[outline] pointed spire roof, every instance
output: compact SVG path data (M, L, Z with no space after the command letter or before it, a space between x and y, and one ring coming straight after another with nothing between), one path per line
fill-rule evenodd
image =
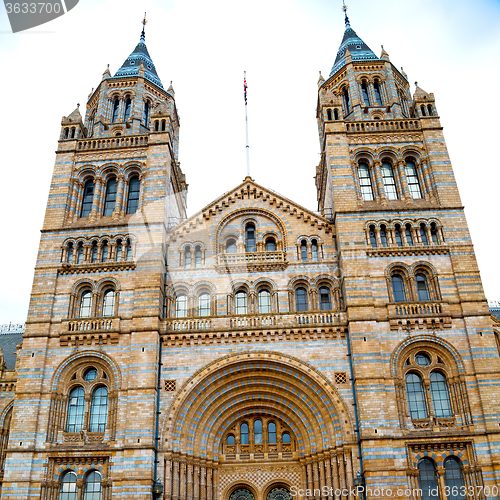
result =
M144 77L159 87L163 89L163 86L156 70L145 43L145 29L146 19L144 19L143 23L144 24L139 43L120 68L116 73L113 78L132 76L139 76L139 69L142 63L144 70Z
M330 74L330 78L334 74L346 64L346 51L350 54L352 61L379 60L373 52L357 34L351 27L349 19L346 13L345 18L345 23L346 27L343 39L338 51L335 61Z

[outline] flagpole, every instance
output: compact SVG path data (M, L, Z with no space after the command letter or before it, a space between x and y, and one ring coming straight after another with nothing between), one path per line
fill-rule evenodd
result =
M247 89L248 87L246 81L246 70L244 73L244 88L245 108L245 112L246 134L246 149L247 171L247 176L250 176L250 170L249 149L249 144L248 123L247 102Z

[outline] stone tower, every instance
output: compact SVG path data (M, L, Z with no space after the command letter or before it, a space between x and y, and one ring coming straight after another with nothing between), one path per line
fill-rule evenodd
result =
M352 28L346 14L344 36L328 80L320 76L317 113L322 158L317 170L316 181L319 210L334 223L342 293L349 322L349 342L362 462L367 486L394 489L396 485L439 484L440 498L465 498L449 496L453 468L462 468L462 484L478 487L473 496L478 498L481 485L493 486L496 478L498 447L491 443L498 439L500 400L491 397L492 387L498 384L500 373L495 339L470 236L445 141L434 96L417 86L412 98L406 74L394 67L385 49L378 58Z
M154 461L158 350L165 275L165 236L169 226L185 218L186 182L178 162L179 121L172 86L165 90L147 50L143 29L139 43L114 76L106 69L99 85L89 96L84 121L78 108L63 120L36 266L22 355L19 360L17 390L10 430L10 448L6 459L2 498L51 498L64 492L97 491L99 481L103 498L111 498L110 461L121 479L114 487L126 492L122 498L129 498L145 489L150 495ZM134 411L127 403L134 400Z

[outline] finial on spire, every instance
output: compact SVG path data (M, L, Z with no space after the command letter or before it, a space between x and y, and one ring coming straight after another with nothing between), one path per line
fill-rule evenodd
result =
M80 106L80 103L77 103L77 108L81 107Z
M345 4L345 0L343 0L343 5L342 9L345 14L345 23L346 27L350 27L350 23L349 19L347 15L347 11L348 7Z
M145 11L144 17L142 21L143 27L141 35L141 41L145 42L145 26L147 23L146 17L146 13Z

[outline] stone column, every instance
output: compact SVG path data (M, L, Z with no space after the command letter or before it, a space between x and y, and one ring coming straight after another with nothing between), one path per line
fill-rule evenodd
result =
M445 483L444 478L445 470L443 466L437 466L436 469L436 473L438 481L439 487L439 498L442 500L448 500L448 496L446 494Z
M179 496L179 463L178 461L174 459L173 463L172 484L172 500L178 500Z
M91 212L89 215L89 221L94 222L97 220L100 207L101 189L102 191L103 180L97 177L94 180L94 192L92 208Z
M194 474L193 481L193 499L198 500L199 499L200 489L199 477L200 467L198 463L194 463L194 471L193 476Z
M118 220L120 217L125 207L123 198L124 190L124 178L121 174L117 179L118 186L117 189L117 193L116 197L115 208L112 215L112 220Z
M189 500L193 500L193 466L192 462L188 462L187 465L187 480L186 499Z
M313 463L313 470L314 490L314 499L319 500L320 496L320 490L319 492L320 486L319 479L318 462L316 458Z
M383 205L387 205L387 196L385 192L384 187L383 178L381 168L381 164L380 160L374 160L374 169L377 188L377 191L375 195L375 199Z
M312 465L310 459L307 463L307 489L311 490L311 492L314 488L313 478ZM311 498L311 496L307 495L307 498Z
M213 483L212 476L213 470L211 467L207 467L206 470L206 500L213 500L213 494L212 481Z
M186 464L184 461L180 462L180 489L179 496L180 500L185 500L186 498Z
M335 500L337 500L341 497L338 495L338 491L340 488L340 481L338 469L337 456L338 455L334 454L331 457L332 474L333 480L333 487L335 491Z

